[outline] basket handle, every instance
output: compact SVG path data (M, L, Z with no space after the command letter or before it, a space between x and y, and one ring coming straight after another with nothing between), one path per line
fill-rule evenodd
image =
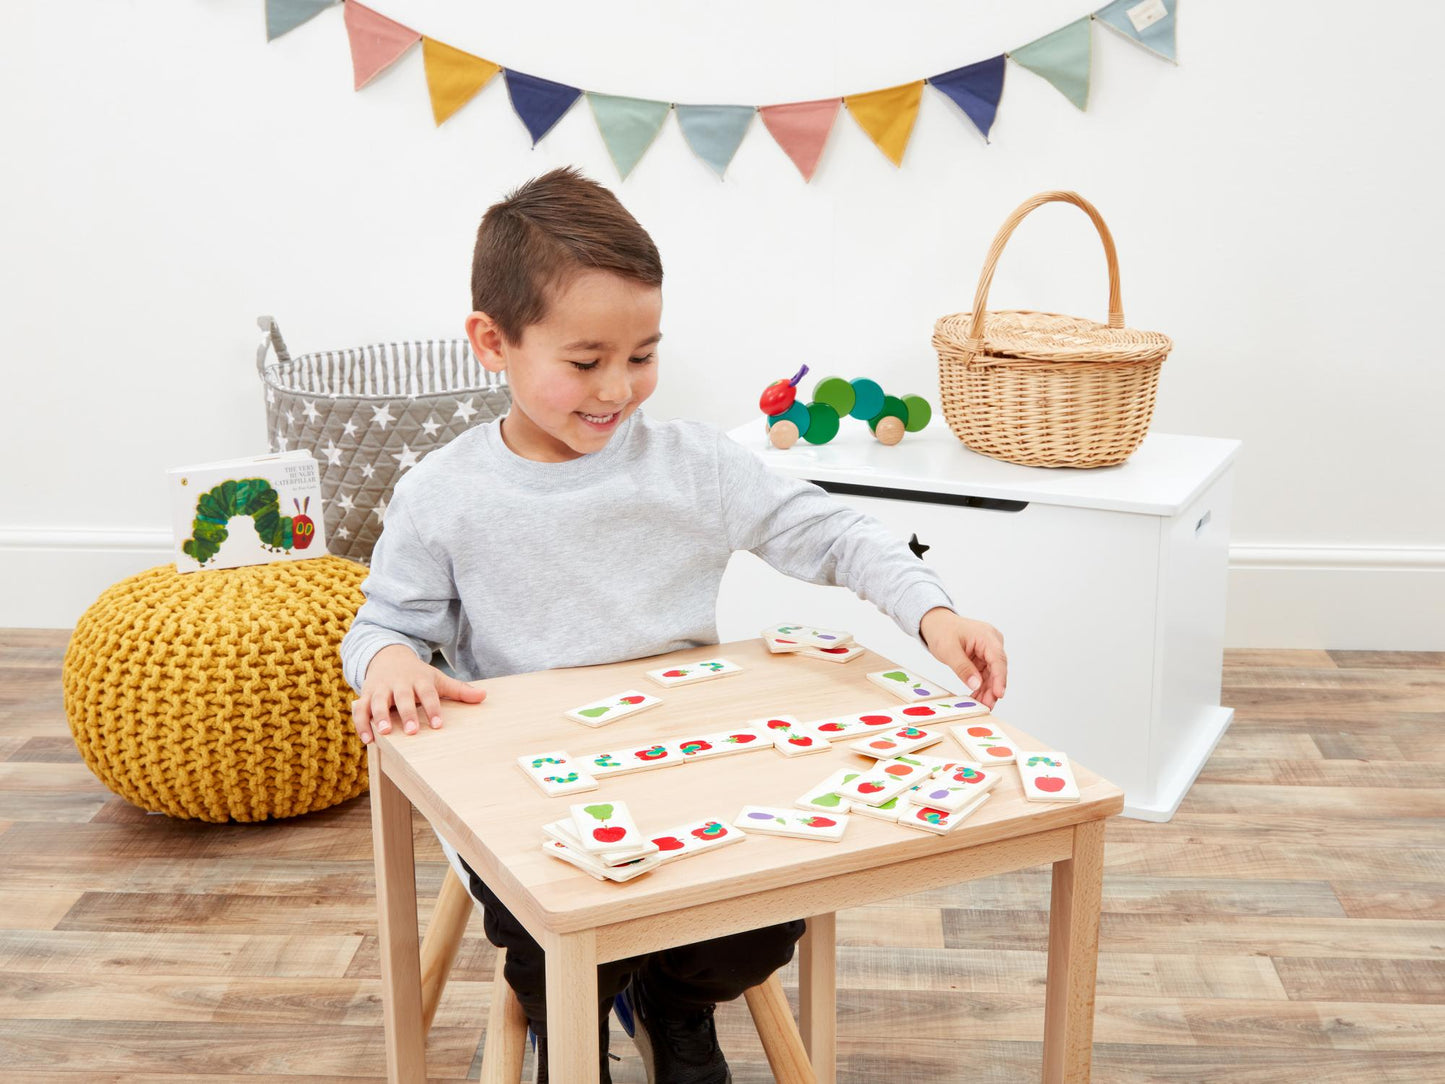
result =
M1025 217L1040 206L1052 202L1066 202L1081 208L1091 218L1102 240L1106 256L1110 291L1109 295L1108 328L1124 328L1119 271L1115 247L1110 231L1093 205L1076 193L1069 191L1048 191L1033 196L1017 208L1001 226L987 254L976 291L967 338L966 349L975 354L980 351L987 300L997 263L1010 236Z
M256 363L258 373L264 374L268 349L274 349L278 361L282 363L290 362L290 355L275 319L268 315L262 315L257 317L257 325L267 334L258 347Z

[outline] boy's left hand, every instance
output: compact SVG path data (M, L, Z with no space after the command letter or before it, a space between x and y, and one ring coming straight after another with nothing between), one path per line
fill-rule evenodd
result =
M924 615L920 623L920 635L932 654L956 673L977 700L992 709L1006 691L1007 663L1001 632L985 622L965 618L945 607L936 607Z

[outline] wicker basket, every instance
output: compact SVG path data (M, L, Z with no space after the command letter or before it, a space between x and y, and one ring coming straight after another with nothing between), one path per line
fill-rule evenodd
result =
M940 393L943 412L953 433L969 448L994 458L1031 466L1097 467L1120 464L1138 447L1147 432L1154 407L1159 370L1173 343L1163 334L1125 328L1116 251L1109 230L1093 206L1074 192L1054 191L1033 196L1010 215L994 239L983 266L971 312L944 315L935 325L933 343L940 358ZM1090 216L1101 237L1106 254L1110 288L1108 325L1077 317L1024 310L986 311L986 304L996 265L1006 243L1022 219L1039 206L1058 201L1075 204Z

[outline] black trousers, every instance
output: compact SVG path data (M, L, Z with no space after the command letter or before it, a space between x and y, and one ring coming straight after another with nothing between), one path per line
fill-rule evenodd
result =
M614 997L623 990L635 974L641 973L652 996L683 1011L734 999L791 961L795 944L806 929L803 919L598 965L599 1028L604 1030ZM483 904L485 934L492 944L507 951L504 974L537 1034L546 1035L545 959L543 949L463 860L470 879L470 893Z

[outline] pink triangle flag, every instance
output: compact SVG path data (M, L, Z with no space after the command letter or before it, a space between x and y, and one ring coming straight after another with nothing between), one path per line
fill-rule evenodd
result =
M359 90L397 60L413 45L422 40L419 33L353 0L347 0L344 7L344 20L349 37L355 81L354 89Z
M842 100L842 98L828 99L760 107L759 111L763 122L776 141L798 168L806 181L810 181L819 161Z

